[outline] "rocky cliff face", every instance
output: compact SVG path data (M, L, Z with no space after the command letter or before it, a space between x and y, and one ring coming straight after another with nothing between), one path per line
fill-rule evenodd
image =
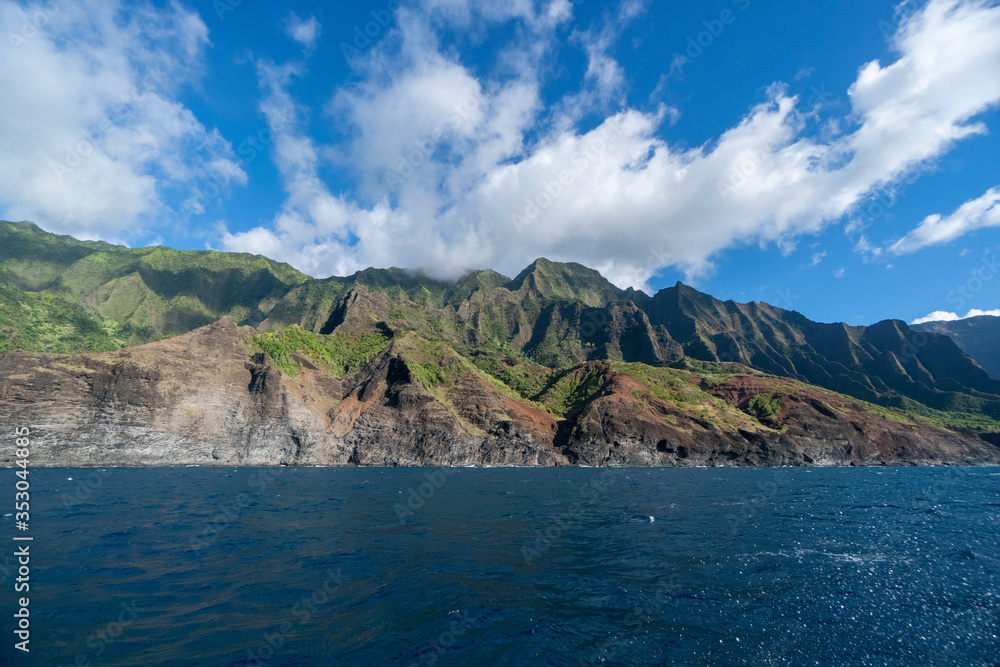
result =
M632 378L617 376L608 384L602 396L588 405L572 432L567 452L572 462L591 465L671 466L688 465L787 466L820 465L933 465L990 463L997 460L1000 450L975 436L965 436L931 426L910 424L881 417L848 398L785 380L740 375L707 391L732 406L746 406L754 396L778 393L779 411L759 424L749 423L721 426L648 394L646 387Z
M357 371L336 378L307 356L296 356L302 372L284 375L250 341L255 331L228 318L181 336L114 352L85 355L58 355L12 352L0 357L0 413L5 424L32 428L34 466L144 465L572 465L775 465L1000 464L1000 449L980 439L897 418L888 420L851 399L788 380L756 375L737 375L712 386L696 374L683 379L683 403L666 400L659 389L604 362L589 362L577 370L591 381L585 400L559 419L533 402L512 398L438 343L431 358L416 335L399 335ZM648 319L626 311L613 316L622 333L605 344L630 345L630 330L650 331ZM745 413L747 403L764 392L781 405L776 413L757 421ZM431 384L417 378L429 368L450 372L449 380ZM12 452L7 449L2 462L11 465Z
M30 426L33 433L33 464L45 466L128 465L458 465L544 465L566 461L552 446L552 417L496 393L487 384L468 381L452 391L468 398L461 416L453 413L415 382L392 344L356 374L343 379L333 378L303 357L303 372L296 378L281 374L263 353L248 350L247 341L255 331L228 318L185 335L112 353L64 356L13 352L0 357L0 411L6 423Z

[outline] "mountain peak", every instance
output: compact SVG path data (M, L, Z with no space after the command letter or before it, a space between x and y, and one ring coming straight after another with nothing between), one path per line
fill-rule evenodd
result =
M459 304L463 301L471 299L476 292L487 293L510 282L510 278L490 269L469 272L459 279L449 295L447 302L451 304Z
M568 263L554 262L543 257L535 260L505 286L512 292L531 292L543 297L582 302L589 306L603 306L608 302L621 298L622 292L597 271L573 262Z

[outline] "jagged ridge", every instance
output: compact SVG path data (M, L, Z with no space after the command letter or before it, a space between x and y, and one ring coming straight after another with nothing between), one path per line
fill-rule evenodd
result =
M722 302L680 283L651 297L639 291L620 290L590 268L538 259L512 280L490 270L471 273L455 283L400 269L366 269L351 276L314 280L266 258L222 253L183 252L154 247L136 250L54 236L26 223L1 223L0 233L6 240L0 248L0 319L6 347L62 352L107 350L191 329L227 314L267 332L294 326L321 335L375 333L392 337L409 332L446 344L475 367L530 401L539 375L601 361L639 362L654 366L679 366L691 361L736 362L748 368L809 383L864 400L908 410L953 427L970 427L985 433L1000 432L1000 386L947 336L915 332L903 322L891 320L867 327L814 323L800 314L761 303Z
M255 255L206 251L181 251L160 247L134 249L50 234L30 223L0 222L0 350L17 349L58 352L99 351L148 342L164 336L183 333L230 315L250 324L259 324L291 288L309 279L289 266Z

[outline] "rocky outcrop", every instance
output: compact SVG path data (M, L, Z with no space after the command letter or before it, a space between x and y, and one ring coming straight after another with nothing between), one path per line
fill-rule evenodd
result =
M763 420L764 424L744 423L720 424L647 394L645 386L632 378L616 376L606 386L601 397L591 402L577 422L567 447L571 462L588 465L643 466L693 466L701 465L774 466L961 465L996 464L1000 459L1000 448L974 435L964 435L925 424L882 417L848 398L782 379L739 376L708 390L710 394L733 406L747 408L752 398L760 394L776 395L781 407L777 413Z
M554 428L543 416L485 386L455 387L454 392L472 397L464 421L416 383L392 344L356 374L342 380L333 378L303 358L303 372L296 378L281 374L263 353L252 353L246 342L255 331L228 318L180 337L110 353L66 356L12 352L0 357L0 411L5 423L27 426L32 429L32 465L40 466L135 465L550 465L566 461L554 448L550 433ZM10 465L11 452L2 461Z
M456 381L429 389L417 381L408 346L394 340L359 370L342 378L333 377L306 357L296 356L302 368L296 377L282 373L248 341L255 331L228 318L184 335L133 348L92 355L55 355L14 352L0 357L0 414L6 424L32 429L32 466L144 465L429 465L610 465L614 466L968 464L1000 463L1000 448L976 437L880 415L847 398L791 381L751 375L733 377L711 388L694 375L688 381L700 404L665 401L640 380L617 372L606 362L590 362L584 370L603 382L580 410L561 422L539 406L505 395L472 368L458 373ZM759 422L741 411L758 393L777 395L781 410ZM646 319L627 313L616 318L644 332L644 341L651 330ZM348 321L353 303L365 297L361 293L344 300ZM11 466L13 452L5 449L2 462ZM627 326L620 341L628 340Z
M86 465L271 464L286 463L296 459L296 442L306 430L318 429L301 406L289 401L280 375L262 355L250 356L243 342L254 332L250 327L238 328L230 317L211 325L175 338L110 353L66 356L14 352L0 357L0 410L6 422L30 427L33 434L33 465Z
M385 295L369 292L365 287L357 287L349 291L341 300L319 332L323 334L329 334L336 330L347 331L369 330L373 324L387 320L392 309L392 303Z

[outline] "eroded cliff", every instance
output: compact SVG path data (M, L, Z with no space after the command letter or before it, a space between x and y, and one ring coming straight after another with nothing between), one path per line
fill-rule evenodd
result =
M33 431L33 466L189 465L509 465L536 466L581 464L626 466L729 465L1000 464L1000 449L974 435L952 432L801 383L746 371L708 378L686 371L615 362L590 362L540 378L547 402L522 400L441 343L430 342L411 332L397 334L363 366L340 377L306 354L294 355L297 373L282 373L254 343L255 330L227 318L186 334L148 344L100 354L60 355L12 352L0 357L0 413L10 426L28 426ZM754 415L757 395L768 397L771 413ZM559 394L558 410L549 398Z

